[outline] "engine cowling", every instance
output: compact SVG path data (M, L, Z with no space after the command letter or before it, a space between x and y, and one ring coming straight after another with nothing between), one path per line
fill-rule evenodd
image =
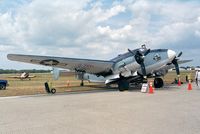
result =
M156 76L163 76L167 74L168 72L168 70L164 69L157 71L155 73Z
M81 79L86 80L90 82L94 82L101 83L105 82L105 78L102 76L98 76L91 74L87 73L81 74L83 73L77 73L76 75L77 79L81 80L83 80Z

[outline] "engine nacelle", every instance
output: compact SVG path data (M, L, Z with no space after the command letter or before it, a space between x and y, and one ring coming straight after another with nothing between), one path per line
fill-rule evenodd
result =
M90 82L104 83L105 82L105 78L102 76L98 76L93 74L85 73L77 73L76 75L77 79L82 80L83 79L84 80L88 80Z
M163 76L167 74L168 72L168 70L164 69L160 70L155 72L155 76Z

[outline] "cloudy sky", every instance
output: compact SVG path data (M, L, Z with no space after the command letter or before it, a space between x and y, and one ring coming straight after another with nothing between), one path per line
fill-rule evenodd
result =
M175 50L177 53L183 50L183 54L182 58L187 59L191 59L195 60L189 64L194 65L200 65L200 60L199 56L200 50L200 1L196 0L115 0L117 1L109 0L33 0L0 0L0 55L1 57L0 68L6 69L37 68L41 68L41 66L36 66L28 64L24 64L17 62L8 61L6 55L10 53L59 56L66 57L82 58L101 59L107 60L127 51L127 48L134 49L140 47L140 45L146 43L148 48L167 48Z

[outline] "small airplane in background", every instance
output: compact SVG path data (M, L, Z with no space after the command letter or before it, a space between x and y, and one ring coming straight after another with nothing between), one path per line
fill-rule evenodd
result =
M29 79L27 80L31 80L31 78L37 77L35 75L31 76L30 77L29 73L24 72L20 74L20 77L19 75L13 76L9 76L9 78L14 78L22 80Z
M62 57L42 56L30 55L8 54L7 56L9 60L17 61L35 64L54 67L59 68L68 69L76 72L77 78L81 80L81 86L85 85L82 81L87 80L91 82L102 82L108 85L113 84L117 84L120 91L128 90L130 84L137 84L147 82L147 78L154 78L154 85L157 89L163 87L164 83L161 77L167 74L168 70L175 67L178 78L180 74L179 68L179 64L189 62L192 60L181 60L178 58L182 55L182 51L176 56L175 51L168 49L147 49L145 45L142 45L142 47L137 49L131 50L129 48L127 53L121 54L114 58L110 60L93 60L89 59L69 58ZM55 68L55 75L59 75L58 70L57 72Z

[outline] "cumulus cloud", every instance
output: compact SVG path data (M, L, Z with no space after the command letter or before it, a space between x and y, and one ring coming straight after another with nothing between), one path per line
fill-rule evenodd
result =
M119 53L127 52L127 48L133 49L138 47L144 43L149 42L148 47L155 48L167 48L186 51L192 46L190 53L186 56L191 57L193 49L199 50L200 32L200 3L197 1L190 1L184 2L175 0L166 2L160 1L136 0L129 0L109 2L86 0L75 0L71 1L59 0L54 1L44 0L21 0L14 8L12 5L12 11L10 8L1 6L0 15L0 51L5 54L10 53L38 54L74 57L94 58L103 59L111 58Z
M59 1L53 1L51 2L47 1L34 0L30 4L23 6L14 13L16 14L10 13L0 14L0 21L1 25L0 27L2 30L1 38L5 38L5 44L12 44L19 48L26 50L33 51L34 53L35 47L43 46L42 51L48 51L44 49L46 46L57 47L82 47L86 44L90 42L93 37L96 38L96 27L100 22L105 21L121 12L124 12L125 8L123 6L119 5L114 6L109 9L104 9L100 7L95 6L88 10L84 10L84 8L89 1L87 0L79 2L79 1L67 2L63 0Z
M127 25L119 29L114 29L114 30L112 29L108 26L104 27L100 26L97 27L97 29L100 34L105 36L108 37L113 40L117 40L119 41L125 39L127 38L125 37L129 36L127 35L132 33L130 33L132 28L132 27L131 25Z

